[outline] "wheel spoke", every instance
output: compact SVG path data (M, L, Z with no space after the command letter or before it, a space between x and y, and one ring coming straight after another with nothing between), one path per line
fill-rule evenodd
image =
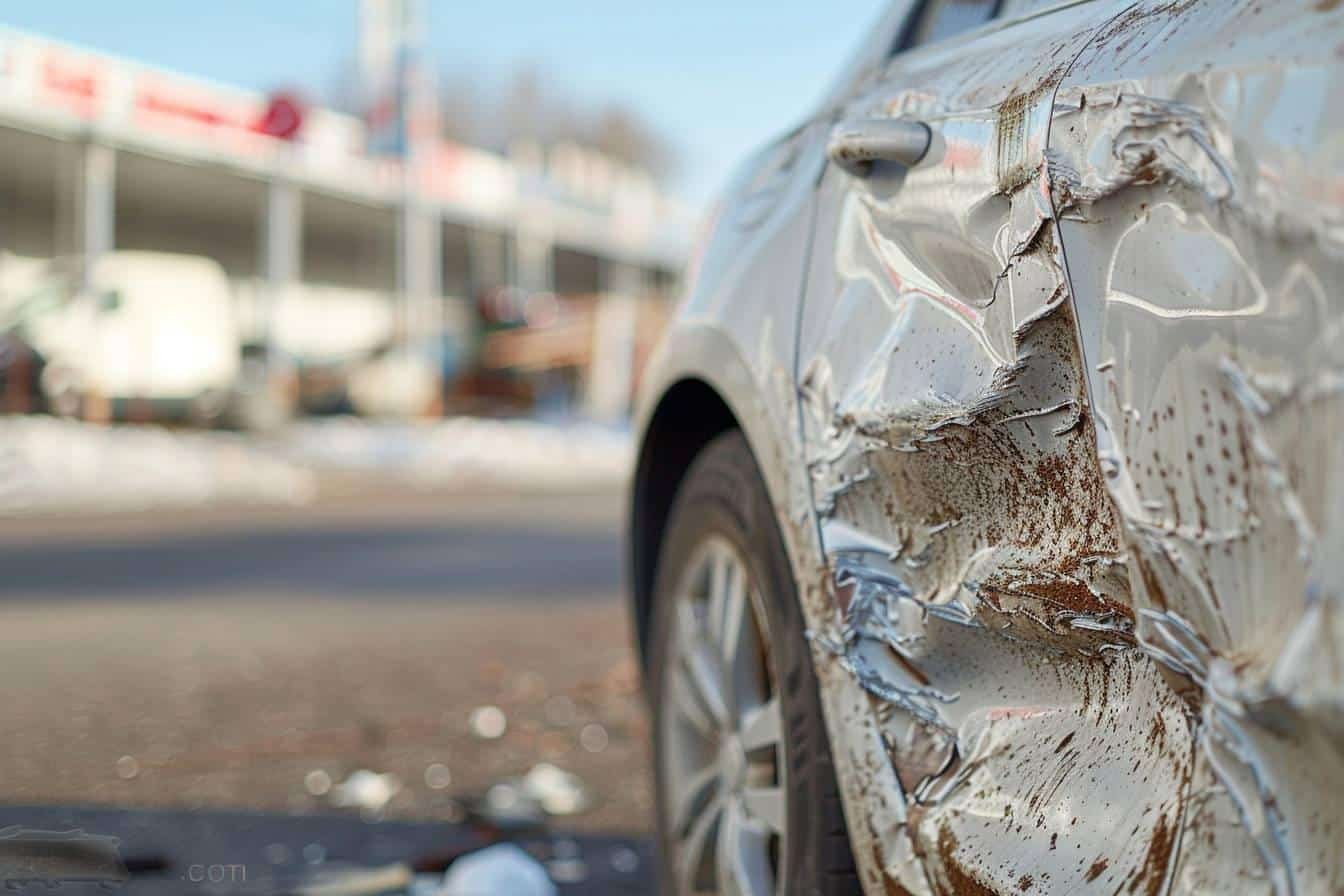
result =
M720 896L774 896L774 877L770 864L768 848L768 833L759 826L748 821L739 809L731 805L726 807L719 825L717 865Z
M719 589L715 591L711 607L711 618L715 627L714 636L722 652L726 665L730 668L734 668L741 650L744 631L749 624L747 617L748 610L746 592L738 564L729 558L724 560L721 565L726 568L722 575Z
M744 713L740 738L744 749L750 754L764 749L777 747L782 739L782 719L781 706L777 695L761 706Z
M735 565L733 558L726 548L719 546L712 550L708 559L709 570L707 595L710 612L710 631L716 634L720 626L720 614L724 597L730 589Z
M674 607L662 696L664 705L660 767L663 821L675 843L674 862L678 894L718 893L722 896L775 896L777 863L785 861L787 769L782 759L783 723L779 688L773 674L760 593L740 552L727 537L716 535L707 539L686 572Z
M713 584L709 609L710 635L722 659L728 712L740 721L742 709L763 699L766 692L760 660L762 647L754 618L751 586L744 566L737 556L726 548L713 561L715 573L710 577Z
M743 806L748 817L761 822L771 830L777 833L783 833L785 829L786 804L783 790L778 787L747 787L742 792Z
M710 718L714 724L721 726L727 721L728 713L724 693L721 664L711 647L707 643L701 627L689 602L684 602L678 609L678 628L681 663L693 696Z
M676 710L696 731L701 737L707 739L715 737L719 731L717 723L696 693L696 687L688 670L681 663L671 670L672 680L670 686L672 702Z
M716 764L711 763L680 782L671 828L675 835L679 837L686 836L692 824L712 801L719 799L715 790L718 784L719 769Z
M707 804L691 824L689 831L682 840L678 859L680 884L684 893L692 894L704 889L706 885L712 885L716 862L715 839L721 826L722 804L717 797Z

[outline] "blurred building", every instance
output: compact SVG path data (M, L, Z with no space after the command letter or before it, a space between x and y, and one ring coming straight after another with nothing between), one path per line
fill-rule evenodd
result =
M508 157L422 135L411 150L374 155L369 123L286 96L270 96L207 82L21 33L0 29L0 304L23 291L51 259L75 259L88 271L111 252L178 253L214 259L232 289L239 352L273 374L279 367L347 379L352 369L390 357L428 359L448 373L466 357L544 371L570 355L587 353L575 393L598 414L618 413L624 404L644 322L626 303L670 292L686 249L688 215L647 176L576 147L520 147ZM406 393L394 362L367 376L364 391L395 405Z

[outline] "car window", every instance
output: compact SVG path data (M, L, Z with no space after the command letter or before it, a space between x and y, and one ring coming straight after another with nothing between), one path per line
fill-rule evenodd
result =
M944 40L974 28L990 20L994 15L999 0L931 0L922 10L918 21L906 44L907 48Z

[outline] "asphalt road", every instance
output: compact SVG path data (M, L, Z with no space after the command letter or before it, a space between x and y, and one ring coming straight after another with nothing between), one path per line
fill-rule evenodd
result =
M23 886L7 880L17 892L92 894L123 893L133 896L181 896L197 892L211 896L294 896L321 882L334 885L348 870L403 868L431 886L458 857L502 841L520 846L549 869L561 896L650 896L654 891L652 849L647 839L603 835L517 834L506 837L470 824L389 821L369 825L356 818L327 815L296 818L271 814L223 811L119 810L17 806L0 808L0 829L21 832L77 830L103 839L103 863L84 862L79 877L61 877L58 864L49 862L42 882ZM16 866L5 860L20 857L10 846L15 840L0 840L0 875ZM324 892L367 893L372 891L351 888Z
M576 775L583 788L583 812L551 819L552 829L597 843L643 843L650 825L647 732L622 590L621 497L614 494L437 496L374 488L305 507L0 522L0 689L9 735L0 745L0 814L8 825L33 807L89 806L146 812L148 819L257 812L295 843L345 817L359 823L455 824L496 785L547 762ZM361 769L388 776L390 795L376 810L343 805L341 783ZM482 706L498 710L502 732L480 724Z
M103 601L127 597L184 599L258 595L332 598L401 597L439 601L487 596L507 600L568 599L610 595L621 589L620 495L583 495L438 497L394 492L357 495L305 509L97 517L81 520L0 521L0 601L61 598Z

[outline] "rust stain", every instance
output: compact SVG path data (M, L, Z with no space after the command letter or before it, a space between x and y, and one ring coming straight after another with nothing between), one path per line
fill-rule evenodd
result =
M962 866L956 856L958 845L957 839L949 827L945 825L940 828L937 840L937 851L945 879L937 881L938 896L997 896L992 889L986 886L967 869Z
M1144 863L1136 872L1130 880L1128 892L1133 893L1139 892L1139 885L1144 885L1143 893L1147 896L1156 896L1161 892L1176 840L1176 831L1163 815L1159 820L1154 829Z
M881 881L885 896L913 896L910 891L884 871L879 871ZM873 867L877 869L884 869L885 863L875 835L873 839L872 856Z

